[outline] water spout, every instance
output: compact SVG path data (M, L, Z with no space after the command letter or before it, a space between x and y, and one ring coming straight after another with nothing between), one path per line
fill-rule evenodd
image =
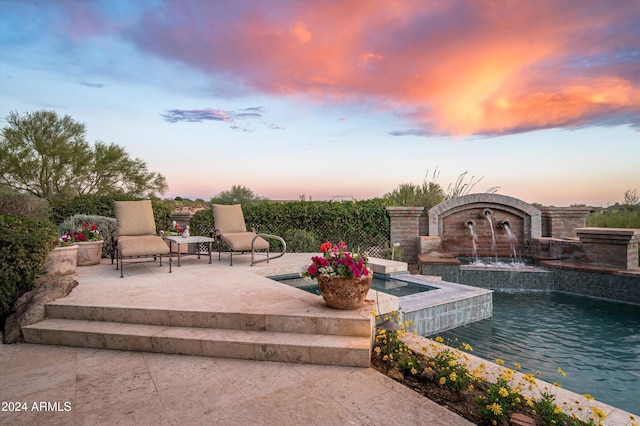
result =
M472 245L473 255L476 259L477 260L478 259L477 252L477 235L475 231L475 221L472 219L468 219L465 223L465 225L469 228L472 238Z
M493 215L493 211L490 209L486 208L483 210L483 214L486 218L489 224L491 232L492 238L492 250L496 251L496 238L492 219ZM497 258L497 254L496 252L496 256Z
M517 239L513 233L512 233L510 228L510 224L508 220L504 220L500 222L499 226L505 230L507 234L507 239L510 245L510 246L513 256L514 261L518 260L517 259L517 252L516 247Z

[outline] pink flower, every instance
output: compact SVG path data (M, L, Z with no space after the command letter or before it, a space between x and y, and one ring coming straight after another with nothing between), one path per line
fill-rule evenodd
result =
M317 274L318 270L315 264L313 264L308 267L308 271L307 271L311 276L315 276Z

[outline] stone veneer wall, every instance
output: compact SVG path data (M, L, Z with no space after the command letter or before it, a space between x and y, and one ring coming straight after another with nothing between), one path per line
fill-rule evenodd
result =
M640 270L638 253L640 241L640 229L608 228L597 228L578 228L576 231L582 245L583 262L629 270Z
M542 236L556 238L578 238L575 229L585 227L587 215L592 211L592 207L540 207L542 218Z
M496 251L492 244L491 228L483 212L487 208L493 211L492 221L496 235L497 251L498 256L511 256L511 248L506 236L506 230L498 226L501 221L508 220L512 234L516 237L518 246L518 254L522 255L534 238L541 238L541 215L540 210L520 200L500 194L479 193L453 198L438 205L429 210L429 237L440 237L443 251L456 256L470 256L472 252L472 240L470 231L465 224L470 218L475 222L478 239L477 243L479 256L496 256Z
M423 211L423 207L387 207L387 213L390 218L390 244L399 243L403 253L401 261L415 264L419 248L419 218Z

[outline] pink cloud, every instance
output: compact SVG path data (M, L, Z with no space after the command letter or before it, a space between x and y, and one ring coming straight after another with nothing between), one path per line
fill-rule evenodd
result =
M592 125L627 124L640 128L639 50L640 42L640 7L628 2L626 7L612 7L608 2L572 0L508 1L387 1L352 0L313 2L248 1L234 2L186 1L166 2L162 8L143 14L135 27L122 34L147 51L170 60L176 60L203 71L237 90L275 95L303 97L307 101L368 104L373 109L402 116L414 133L459 135L480 134L502 134L535 129Z

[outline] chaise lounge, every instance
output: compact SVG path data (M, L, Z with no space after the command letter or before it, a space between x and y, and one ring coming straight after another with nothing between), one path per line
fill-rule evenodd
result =
M275 235L262 233L258 234L247 230L241 205L237 204L233 205L226 205L214 204L212 208L214 223L214 238L227 247L230 254L230 265L233 266L233 253L240 253L251 252L251 266L257 263L280 257L284 255L286 251L286 242L280 237ZM282 248L282 252L273 257L270 257L270 244L265 238L276 239L280 241ZM255 260L255 254L259 251L266 251L266 259ZM220 261L221 250L218 250Z

